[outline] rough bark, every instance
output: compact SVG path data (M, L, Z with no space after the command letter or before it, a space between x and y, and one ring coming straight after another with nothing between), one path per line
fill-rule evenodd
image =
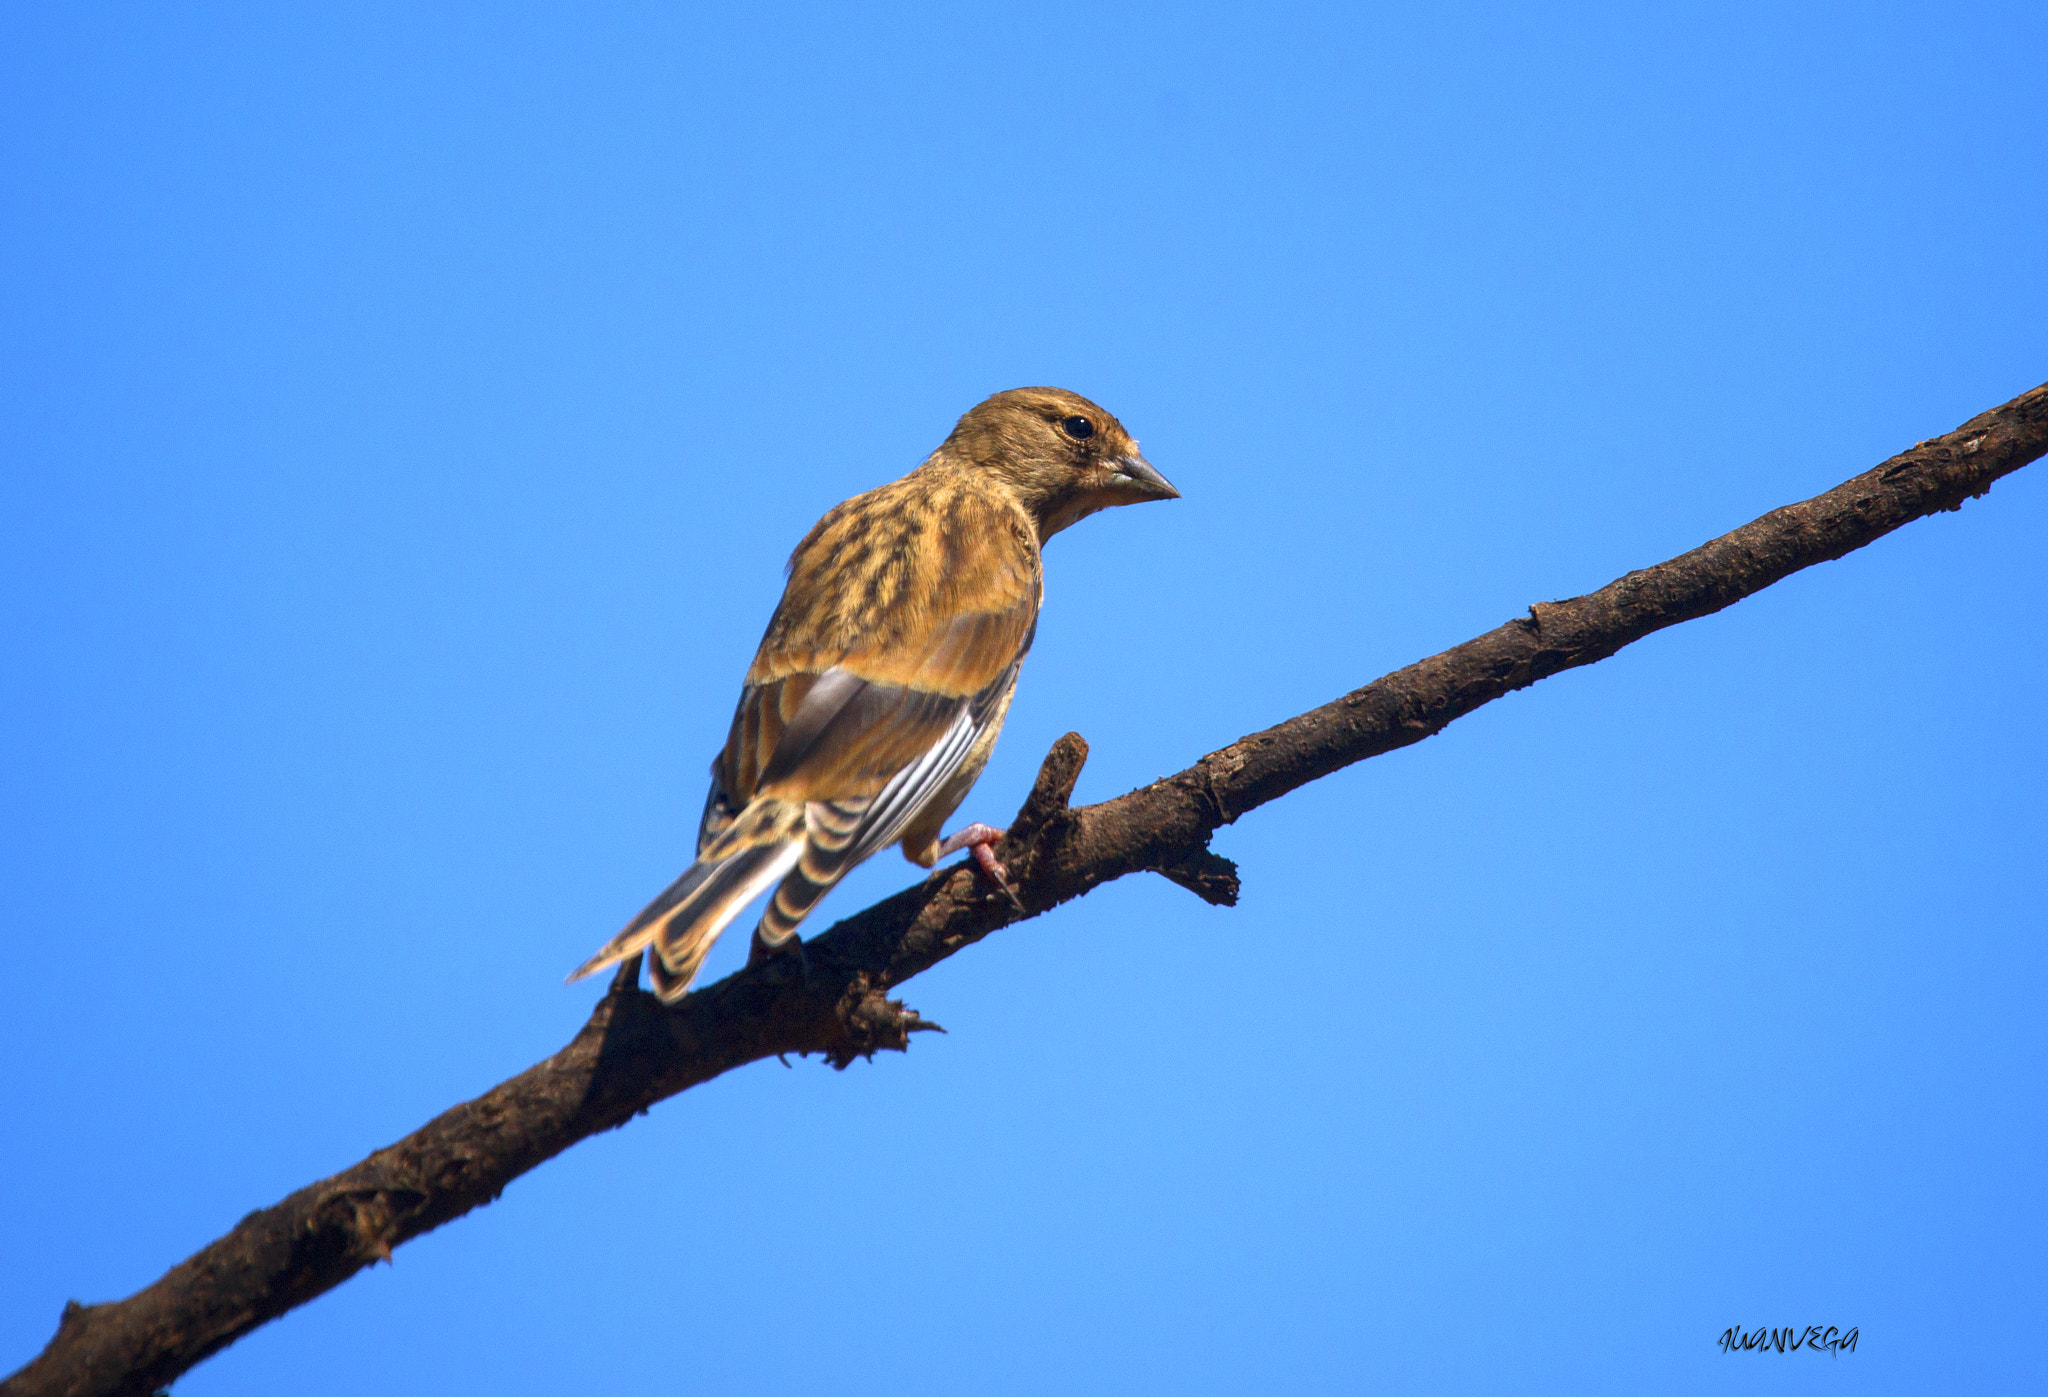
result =
M2048 451L2047 384L1812 499L1781 508L1673 560L1626 575L1588 596L1541 604L1487 633L1206 756L1184 771L1099 805L1073 809L1068 802L1088 749L1075 733L1056 742L998 854L1011 869L1021 909L955 866L845 920L808 943L807 971L787 956L742 971L667 1008L637 986L637 964L622 971L583 1029L560 1052L348 1169L245 1217L232 1231L125 1301L65 1307L56 1336L39 1356L0 1385L0 1397L150 1393L252 1330L344 1281L411 1239L496 1198L511 1180L588 1136L621 1125L656 1102L746 1063L781 1054L818 1052L839 1067L936 1027L887 995L902 982L993 932L1132 872L1154 870L1217 905L1236 901L1236 868L1207 847L1214 830L1310 781L1357 761L1417 742L1485 703L1562 670L1593 663L1662 628L1717 611L1807 566L1840 557L1921 516L1953 508Z

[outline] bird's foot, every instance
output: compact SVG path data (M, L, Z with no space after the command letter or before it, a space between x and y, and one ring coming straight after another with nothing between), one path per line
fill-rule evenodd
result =
M1006 836L1007 831L976 822L940 842L937 856L945 857L964 848L970 850L974 862L982 874L1004 894L1019 911L1024 911L1023 905L1008 880L1007 870L994 854L993 846Z

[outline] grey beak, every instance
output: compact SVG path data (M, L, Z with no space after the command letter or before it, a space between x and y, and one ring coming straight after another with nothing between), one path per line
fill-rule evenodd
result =
M1180 492L1159 472L1141 456L1135 454L1120 459L1114 464L1118 476L1143 490L1148 498L1165 499L1180 498Z

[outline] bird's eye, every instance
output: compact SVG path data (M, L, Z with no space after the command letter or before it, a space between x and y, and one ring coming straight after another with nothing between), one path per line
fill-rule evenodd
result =
M1075 415L1064 418L1060 424L1066 434L1077 441L1086 441L1094 435L1095 429L1094 424L1085 416Z

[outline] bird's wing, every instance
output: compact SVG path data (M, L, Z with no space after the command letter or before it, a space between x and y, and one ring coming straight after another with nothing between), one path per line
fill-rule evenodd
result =
M699 855L720 835L732 827L744 810L745 802L735 800L724 779L725 757L722 752L712 760L710 771L710 785L701 817L697 840L697 848Z
M1027 527L1004 509L969 494L894 500L886 488L833 511L797 552L788 589L751 670L715 773L705 824L706 849L722 838L718 826L755 798L772 797L812 808L810 851L846 868L890 842L920 805L953 774L1008 691L1035 629L1039 597L1038 557Z
M1040 596L1039 556L1032 526L1018 508L968 481L923 479L913 475L834 509L797 548L787 589L751 668L703 810L697 863L576 973L580 977L652 944L656 985L665 1000L681 997L716 935L740 905L782 878L764 932L791 883L803 882L807 895L788 927L849 868L893 840L958 771L990 724L997 723L1033 635Z
M963 614L939 628L912 665L896 655L877 665L854 653L818 673L798 671L744 689L726 750L715 760L694 864L570 978L581 978L651 944L650 972L664 1001L684 994L711 943L740 907L781 880L785 886L762 924L772 939L780 940L844 873L897 838L924 804L957 772L990 720L998 717L1031 639L1036 596L1003 612ZM994 669L974 692L947 692Z

